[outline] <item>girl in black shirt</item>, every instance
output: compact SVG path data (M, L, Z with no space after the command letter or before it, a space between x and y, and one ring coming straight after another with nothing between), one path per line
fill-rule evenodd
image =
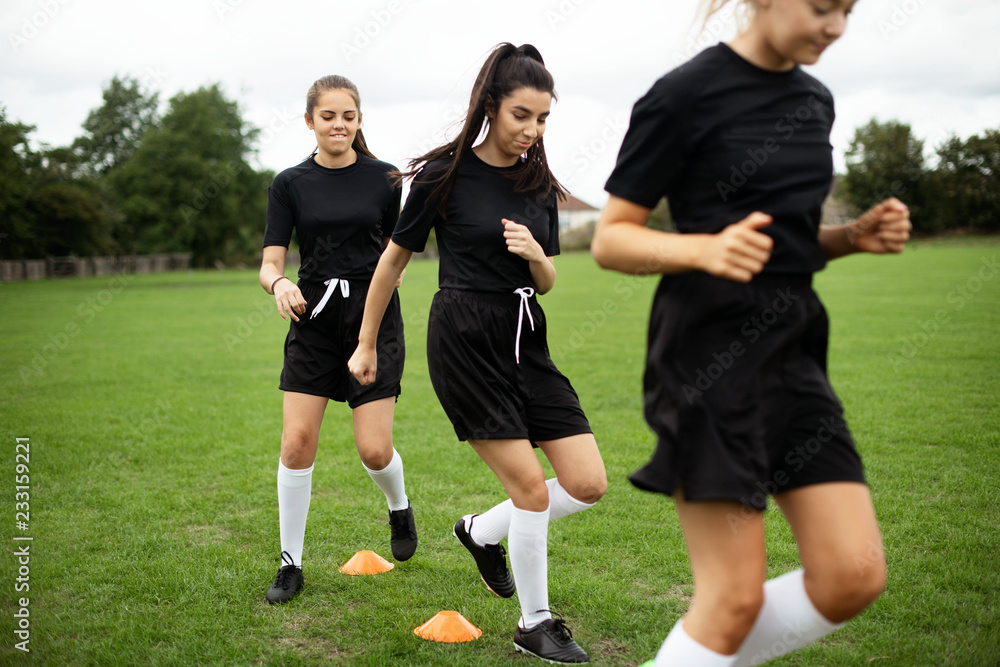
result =
M560 619L553 619L548 609L547 574L547 522L592 506L606 491L606 474L598 448L574 389L549 358L545 334L545 316L534 296L551 290L556 274L552 256L559 253L556 197L563 193L547 166L542 137L553 97L553 81L535 47L500 44L480 70L461 133L454 141L410 162L412 167L420 166L394 234L376 270L365 311L359 345L348 366L361 383L376 382L384 371L381 353L376 357L376 333L393 284L414 252L421 251L432 227L435 231L441 257L438 292L431 307L428 337L428 362L433 386L461 441L466 439L498 477L511 498L480 515L466 515L455 524L454 534L474 557L484 582L503 598L517 591L523 615L513 638L517 649L549 660L575 664L589 660ZM542 448L557 474L547 481L531 446ZM513 582L499 541L507 536ZM489 131L482 143L472 146L486 122Z
M260 284L275 297L281 317L292 320L286 341L280 387L284 391L283 408L284 419L278 475L279 524L283 563L265 597L270 604L288 602L303 585L301 561L313 466L327 400L346 401L352 409L355 441L363 466L387 498L393 555L398 560L410 559L418 543L413 515L405 489L402 461L392 442L393 407L399 394L404 355L403 335L398 298L394 291L376 344L389 366L379 382L362 388L349 373L345 361L355 347L370 278L399 215L400 189L390 178L396 167L376 159L367 148L360 126L362 118L358 89L345 77L329 76L316 81L307 94L305 121L317 138L317 152L301 164L279 173L270 187ZM302 256L297 285L284 276L286 253L294 229Z
M882 542L859 456L825 372L828 326L825 310L811 287L811 277L826 261L854 252L901 253L910 230L908 208L896 199L885 200L845 227L820 228L820 209L834 176L829 136L834 114L830 91L799 67L814 62L842 33L855 0L746 0L749 26L728 44L713 46L662 78L636 103L614 172L606 183L610 197L593 238L592 251L601 266L629 273L664 273L652 307L645 384L645 417L659 438L652 461L630 477L637 487L673 496L689 551L696 591L688 614L674 626L655 659L655 665L751 665L777 657L828 634L859 613L882 593L886 575ZM766 582L763 512L770 494L788 520L800 551L803 568ZM680 235L644 228L652 207L666 195ZM726 3L709 2L708 16Z

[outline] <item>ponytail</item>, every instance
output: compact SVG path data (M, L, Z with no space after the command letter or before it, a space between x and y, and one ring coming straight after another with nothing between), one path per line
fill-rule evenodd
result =
M429 176L420 182L437 183L427 202L436 202L439 214L445 216L445 204L452 191L463 156L470 150L488 122L487 111L498 111L502 101L518 89L526 87L549 93L555 99L554 81L537 49L529 43L518 47L506 42L495 46L481 69L471 92L468 109L459 134L455 139L409 162L410 171L400 174L400 178L416 176L428 162L447 160L448 168L438 176ZM565 198L566 190L554 176L548 166L542 137L527 150L523 165L509 176L515 180L515 190L519 192L535 191L543 188L546 197L554 188L560 198Z

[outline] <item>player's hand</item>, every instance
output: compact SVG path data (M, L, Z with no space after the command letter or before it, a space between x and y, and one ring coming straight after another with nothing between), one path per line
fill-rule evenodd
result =
M284 279L275 283L274 288L274 294L276 301L277 308L282 318L286 320L290 318L295 321L300 321L296 314L302 315L305 312L307 303L297 285L289 279Z
M774 239L758 230L771 224L773 220L772 216L759 212L753 212L741 221L731 224L718 233L707 236L700 257L701 269L712 275L738 282L749 282L753 277L761 272L765 264L769 261Z
M540 261L546 258L544 251L534 238L529 229L525 226L508 219L501 219L504 226L504 236L508 251L528 261Z
M359 345L351 357L348 361L348 369L361 385L367 385L375 381L377 366L377 353L374 347Z
M902 252L909 238L912 227L909 209L905 204L893 196L872 207L846 229L847 238L858 251L881 254Z

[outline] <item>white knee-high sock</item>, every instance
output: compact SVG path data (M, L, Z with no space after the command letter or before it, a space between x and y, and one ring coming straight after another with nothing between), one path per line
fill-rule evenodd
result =
M551 617L549 611L547 581L547 533L549 518L549 510L534 512L512 507L508 543L508 554L522 612L521 627L529 628Z
M678 666L693 667L731 667L736 659L736 655L724 655L716 652L702 645L689 636L684 629L683 618L676 623L659 650L654 661L654 667L674 667Z
M372 479L385 495L389 509L393 511L404 510L409 506L409 501L405 491L403 464L400 456L394 448L391 460L387 466L381 470L373 470L361 463Z
M500 503L484 513L475 517L469 534L476 543L481 545L495 544L508 535L510 528L512 501L509 499ZM549 495L549 521L553 520L591 508L595 503L584 503L572 497L559 483L558 478L552 478L546 481Z
M743 667L760 664L798 649L831 633L844 625L831 623L821 615L807 595L804 584L804 571L799 569L767 581L764 587L764 603L751 630L738 652L736 666Z
M285 467L280 461L277 476L277 490L279 510L279 531L282 551L287 551L291 557L294 564L300 567L304 542L304 535L311 495L311 478L313 466L300 470L293 470Z

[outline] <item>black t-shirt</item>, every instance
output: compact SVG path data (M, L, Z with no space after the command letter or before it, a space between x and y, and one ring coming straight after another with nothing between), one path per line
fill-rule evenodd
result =
M544 196L537 192L514 192L515 182L507 175L523 167L520 163L506 168L489 166L469 149L461 161L452 193L446 203L444 219L440 216L436 200L427 201L436 184L427 182L449 166L445 161L429 162L414 179L392 240L402 247L415 252L422 252L431 229L435 229L440 258L438 287L485 292L507 292L523 287L535 287L528 261L508 251L504 235L503 218L526 225L549 258L559 254L558 213L555 189Z
M319 282L334 278L370 280L384 247L384 239L392 235L399 213L402 188L392 185L387 174L395 169L394 165L359 154L356 162L346 167L336 169L324 168L311 158L278 174L269 189L264 246L288 246L294 227L301 254L300 279Z
M825 267L825 257L817 239L822 205L833 181L832 147L829 139L834 113L831 91L798 66L784 73L757 68L720 42L661 78L635 105L615 168L606 185L607 192L650 209L666 195L674 222L679 232L714 233L758 210L773 216L774 222L762 231L774 237L774 248L764 273L812 273Z

